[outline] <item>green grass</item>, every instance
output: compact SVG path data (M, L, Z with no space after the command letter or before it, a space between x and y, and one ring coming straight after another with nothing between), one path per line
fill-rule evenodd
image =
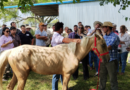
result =
M24 90L51 90L52 86L52 82L51 84L52 79L52 75L42 75L34 73L35 72L30 72L30 74L27 80L26 85ZM83 80L83 74L82 65L80 65L79 74L79 78L77 80L73 80L72 76L71 79L69 83L69 89L70 87L74 89L72 90L89 90L91 88L96 88L98 77L94 77L93 75L95 74L95 70L89 71L90 73L90 77L87 81ZM130 82L130 64L127 64L126 71L125 70L125 75L121 76L123 75L118 75L118 84L119 90L130 90L130 84L129 86ZM110 85L109 78L108 76L108 80L106 84L106 90L111 90ZM10 81L10 80L6 82L3 82L3 84L4 90L6 90L6 87ZM59 83L59 90L62 90L62 86L60 80ZM121 66L120 69L121 71ZM16 86L15 89L16 90Z

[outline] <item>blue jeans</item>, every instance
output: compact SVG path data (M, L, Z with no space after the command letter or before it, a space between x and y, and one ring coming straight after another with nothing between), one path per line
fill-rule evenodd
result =
M94 60L94 63L96 70L97 73L98 71L99 59L97 55L92 51L90 51L89 54L89 64L91 68L92 66L92 60Z
M63 83L63 79L62 75L58 74L54 74L52 78L52 90L58 90L58 83L59 77L61 80L62 85Z
M124 53L119 53L118 56L118 68L117 72L119 72L119 61L121 57L122 66L122 68L121 72L124 73L125 71L126 63L128 52L122 52Z
M92 67L93 66L91 56L91 50L89 53L89 66Z

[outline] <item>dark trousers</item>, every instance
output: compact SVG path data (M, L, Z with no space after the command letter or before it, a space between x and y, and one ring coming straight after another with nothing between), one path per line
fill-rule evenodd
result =
M9 62L6 66L5 72L3 77L4 79L8 79L8 77L11 72L11 68L9 64Z
M117 67L118 63L117 60L112 60L114 61L103 63L103 61L100 65L100 71L99 75L100 77L100 81L99 90L105 90L106 86L107 79L107 75L109 75L110 78L111 90L118 90L118 86L117 77Z
M89 77L88 65L89 63L89 55L88 55L80 62L82 62L83 68L83 75L84 79L90 78ZM79 66L73 75L72 75L74 79L78 78L78 72Z

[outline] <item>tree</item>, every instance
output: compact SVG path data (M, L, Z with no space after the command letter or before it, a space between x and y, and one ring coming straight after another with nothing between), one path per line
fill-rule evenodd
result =
M33 6L34 3L42 2L43 3L44 2L57 1L55 2L60 1L61 2L65 0L1 0L0 4L0 8L1 8L3 12L4 10L4 6L6 6L5 3L10 3L8 2L12 1L12 3L16 1L18 2L14 4L17 5L18 5L19 8L23 8L21 9L23 13L24 12L25 12L30 9L30 6ZM81 1L79 0L73 0L74 3L77 2Z
M12 8L10 9L5 9L2 13L2 10L0 10L0 19L4 19L3 20L4 23L10 21L16 21L14 22L18 23L25 20L29 22L35 23L33 22L35 22L35 18L37 23L38 21L38 23L43 21L43 18L39 16L34 17L36 16L30 11L24 12L25 16L27 14L31 15L27 17L21 17L19 14L20 12L18 8ZM9 1L4 3L5 6L10 6L18 4L18 0L9 0ZM45 21L46 23L50 23L52 20L56 18L57 17L50 16L52 17L45 17ZM43 0L45 1L41 0L33 0L34 3L51 2L51 0Z

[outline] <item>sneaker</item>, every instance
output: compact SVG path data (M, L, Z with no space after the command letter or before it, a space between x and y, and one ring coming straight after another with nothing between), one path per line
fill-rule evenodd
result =
M96 72L94 76L98 76L98 72Z
M2 81L9 81L6 79L2 79Z

